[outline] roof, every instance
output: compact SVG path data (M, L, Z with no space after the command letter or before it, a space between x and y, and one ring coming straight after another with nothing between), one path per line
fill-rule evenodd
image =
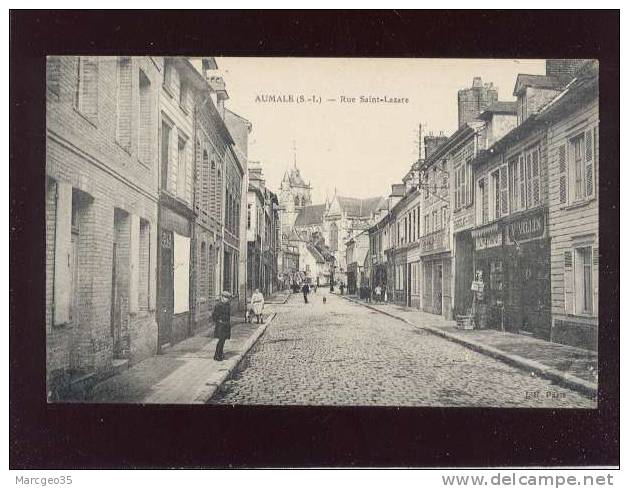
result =
M309 185L305 183L305 182L301 176L299 169L296 166L285 173L284 179L288 179L290 185L294 187L298 187L309 188Z
M542 75L519 74L517 78L513 93L516 97L525 87L529 87L547 89L553 89L558 90L564 87L564 82L559 78L554 76Z
M307 241L306 246L308 250L313 256L317 262L325 262L325 260L323 256L312 243L308 242Z
M382 197L364 198L364 199L349 197L344 197L338 196L338 201L343 211L347 213L348 216L355 217L370 217L379 207L383 199Z
M430 166L456 147L463 141L467 140L466 138L476 133L485 123L478 121L470 121L462 125L442 144L435 149L432 154L423 161L421 165L422 169L430 167Z
M319 224L323 223L323 217L326 211L326 204L315 205L305 206L300 209L295 222L295 226L305 226L315 224Z
M488 119L491 114L502 114L517 115L517 102L501 101L497 101L490 106L482 112L479 116L480 119Z
M582 108L584 104L599 96L598 63L593 62L585 65L574 80L567 85L565 89L546 105L540 109L538 116L540 120L551 121L567 112L572 112Z

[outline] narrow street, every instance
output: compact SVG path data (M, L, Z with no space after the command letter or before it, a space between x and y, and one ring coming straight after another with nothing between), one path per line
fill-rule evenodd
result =
M225 404L445 406L560 408L595 408L595 402L578 393L479 353L329 293L327 289L320 288L317 294L310 294L309 304L304 304L301 293L292 295L286 304L267 306L279 314L209 403Z

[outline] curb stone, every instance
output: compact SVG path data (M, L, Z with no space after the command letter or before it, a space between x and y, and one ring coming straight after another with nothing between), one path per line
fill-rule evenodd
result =
M243 349L236 356L229 360L229 364L221 374L217 382L208 383L199 390L195 398L194 403L198 403L207 404L214 395L218 389L238 366L244 357L277 316L277 313L272 313L263 324L260 325L249 338L245 344Z
M418 325L405 318L401 317L389 312L380 310L370 305L346 296L340 296L351 302L358 304L392 318L406 323L414 327L424 329L438 336L499 360L511 365L534 373L542 377L553 381L560 385L590 396L596 398L598 391L597 385L579 378L571 374L560 371L542 364L536 361L527 359L515 354L510 354L496 348L478 342L473 340L466 339L435 327L427 325Z

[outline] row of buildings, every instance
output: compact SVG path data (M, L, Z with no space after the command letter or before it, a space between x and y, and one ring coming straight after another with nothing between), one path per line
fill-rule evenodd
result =
M448 137L431 135L424 138L425 157L414 163L400 183L392 186L386 215L367 230L367 239L347 241L359 282L385 286L390 300L450 319L470 313L474 295L471 282L482 281L483 325L596 350L598 329L598 122L598 63L592 60L546 60L546 75L519 74L514 89L515 102L499 102L496 88L475 77L472 87L458 91L459 129Z
M160 352L206 326L213 307L224 289L235 296L234 307L242 307L253 287L271 293L276 283L279 224L277 197L266 189L258 167L249 169L248 144L251 123L224 107L229 95L213 58L55 56L47 58L47 128L45 200L47 385L50 399L80 395L86 385L144 358Z

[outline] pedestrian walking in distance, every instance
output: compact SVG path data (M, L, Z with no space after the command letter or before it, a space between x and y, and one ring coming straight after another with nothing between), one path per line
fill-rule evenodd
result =
M339 287L340 291L340 294L343 295L344 295L344 290L345 286L343 282L341 282Z
M304 283L303 288L302 286L302 291L305 303L308 303L308 297L307 297L310 290L310 289L307 283Z
M215 307L212 313L212 319L215 325L214 330L214 337L218 339L214 356L214 360L218 361L222 361L224 357L223 352L225 341L231 337L231 321L230 317L231 313L230 308L231 293L224 291L221 295L221 300Z
M256 317L258 324L263 323L263 319L262 317L264 305L264 298L263 294L259 291L260 290L256 288L251 298L251 306L250 308L252 312Z

